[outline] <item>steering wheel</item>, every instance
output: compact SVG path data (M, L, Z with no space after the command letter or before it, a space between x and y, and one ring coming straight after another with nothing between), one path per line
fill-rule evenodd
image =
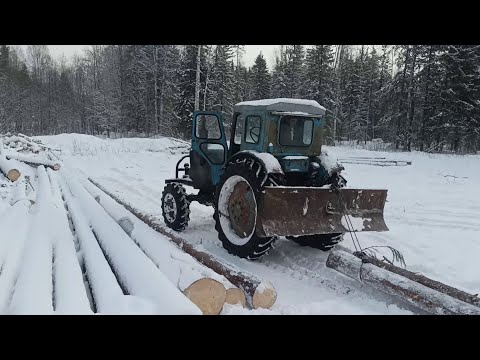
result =
M249 132L250 137L251 137L254 142L254 143L258 144L260 132L260 127L258 126L254 127L252 127ZM258 129L258 133L256 133L252 130L257 129Z

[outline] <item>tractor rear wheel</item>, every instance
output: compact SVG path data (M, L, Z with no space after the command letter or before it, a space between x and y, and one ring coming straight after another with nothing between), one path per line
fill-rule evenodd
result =
M259 195L265 186L270 185L269 177L261 163L251 158L242 158L228 164L217 187L215 202L214 220L218 236L224 247L228 252L236 256L253 260L264 256L272 246L277 237L260 237L256 235L256 225Z
M188 226L190 212L189 207L190 203L187 197L185 189L180 183L168 183L165 187L162 193L162 214L166 225L176 231L182 231Z
M339 243L343 240L343 233L335 233L331 234L320 234L304 236L288 236L287 239L291 240L302 246L307 246L325 251L329 251L335 247Z

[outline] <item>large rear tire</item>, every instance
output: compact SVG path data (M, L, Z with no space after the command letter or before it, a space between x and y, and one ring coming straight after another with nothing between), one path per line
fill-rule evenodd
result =
M189 207L190 203L187 197L185 189L180 183L168 183L165 187L162 194L162 214L166 225L176 231L182 231L188 226L190 212Z
M271 180L263 166L259 161L252 158L241 158L235 160L227 165L218 185L215 198L215 205L214 220L219 239L228 252L236 256L253 260L266 255L278 237L258 237L255 232L259 195L265 186L271 185Z

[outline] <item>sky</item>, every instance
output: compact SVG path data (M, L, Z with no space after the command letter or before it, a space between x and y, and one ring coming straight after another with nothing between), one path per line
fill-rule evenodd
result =
M249 66L253 65L255 59L261 50L266 60L270 71L275 61L275 57L274 50L280 46L278 45L245 45L245 49L246 51L242 59L245 66ZM67 59L71 58L74 53L82 53L84 48L89 45L48 45L49 49L51 53L54 57L59 58L63 53Z

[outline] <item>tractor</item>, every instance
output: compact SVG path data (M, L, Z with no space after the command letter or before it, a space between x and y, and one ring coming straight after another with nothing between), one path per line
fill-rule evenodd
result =
M166 180L162 198L162 215L167 226L176 231L181 232L188 226L191 202L196 201L204 205L213 206L215 226L220 241L228 252L241 258L258 259L267 253L277 239L282 236L301 244L328 251L341 241L345 233L360 231L388 231L383 215L388 190L349 189L341 172L344 168L322 150L326 109L313 100L295 99L264 99L264 100L240 102L234 106L229 143L225 134L222 115L216 112L198 111L193 114L191 150L176 163L175 178ZM196 189L196 193L186 193L186 186ZM189 161L181 165L187 157Z

